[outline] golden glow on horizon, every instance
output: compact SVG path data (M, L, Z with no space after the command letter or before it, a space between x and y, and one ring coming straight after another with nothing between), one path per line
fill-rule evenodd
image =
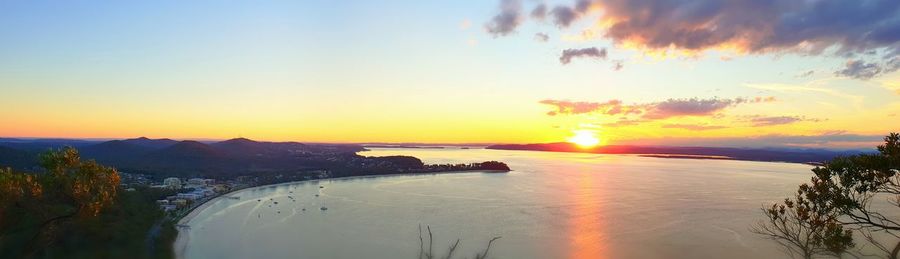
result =
M595 136L595 132L590 130L576 130L574 136L568 139L568 142L573 143L583 148L587 148L596 146L600 144L600 140Z

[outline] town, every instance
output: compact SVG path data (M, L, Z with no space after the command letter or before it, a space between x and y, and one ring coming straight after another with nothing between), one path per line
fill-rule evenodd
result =
M186 178L171 177L165 178L161 181L154 181L151 175L118 172L122 180L120 184L125 191L135 191L139 188L148 188L158 190L167 195L156 200L156 205L169 216L175 219L182 217L198 206L216 197L238 190L256 186L276 183L319 179L330 178L331 174L326 170L308 170L286 175L287 174L247 176L239 176L233 179L225 180L220 180L209 178Z
M347 176L343 175L337 176L329 170L318 169L294 171L289 173L259 173L252 175L243 175L228 179L167 177L158 182L152 175L118 172L122 180L120 184L125 191L134 191L138 188L149 188L163 191L166 195L156 200L157 206L175 220L182 217L200 205L214 198L234 191L257 186L288 182L323 179ZM330 159L335 161L355 165L360 168L368 169L375 173L363 174L359 175L374 175L392 173L435 173L457 171L470 171L477 170L505 172L510 170L508 166L502 162L492 161L464 164L424 164L417 158L404 156L380 157L338 156ZM238 199L240 197L228 197Z

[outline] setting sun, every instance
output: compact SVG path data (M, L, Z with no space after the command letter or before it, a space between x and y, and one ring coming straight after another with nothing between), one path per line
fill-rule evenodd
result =
M600 143L600 140L596 137L594 132L589 130L576 130L574 136L568 139L568 142L573 143L579 146L584 148L596 146Z

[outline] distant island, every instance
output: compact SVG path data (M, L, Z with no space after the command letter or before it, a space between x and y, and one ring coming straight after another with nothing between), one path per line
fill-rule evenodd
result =
M742 148L720 147L688 147L666 146L646 146L614 145L600 146L585 148L572 143L559 142L557 143L523 144L511 144L493 145L486 147L487 149L506 150L524 150L533 151L568 152L607 154L631 154L649 157L695 159L720 159L755 161L804 163L811 164L817 164L839 156L857 154L859 150L847 151L837 151L821 149L783 148Z

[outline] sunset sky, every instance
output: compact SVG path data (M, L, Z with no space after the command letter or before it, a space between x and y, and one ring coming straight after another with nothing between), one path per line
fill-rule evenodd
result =
M618 0L546 1L157 1L135 2L81 1L0 1L0 137L130 138L140 136L185 139L225 139L241 136L258 140L326 142L525 143L564 141L578 132L589 131L606 144L741 146L872 147L886 133L900 130L900 0L837 1L632 1Z

